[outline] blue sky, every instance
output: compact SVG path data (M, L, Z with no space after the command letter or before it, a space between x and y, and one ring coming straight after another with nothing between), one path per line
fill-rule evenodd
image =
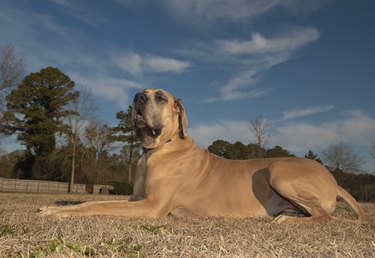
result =
M203 148L217 139L249 143L252 139L248 126L249 121L260 115L269 120L270 147L280 145L298 155L302 155L311 149L318 154L330 144L343 141L352 145L367 161L366 166L372 168L374 164L370 159L371 142L375 140L375 14L375 2L370 0L357 1L259 0L110 0L106 1L92 0L1 0L0 5L0 45L12 44L25 58L27 72L35 72L46 66L58 67L75 81L78 88L84 86L91 90L99 106L99 119L112 125L116 124L115 113L131 104L134 93L149 87L166 89L182 99L189 117L189 132Z

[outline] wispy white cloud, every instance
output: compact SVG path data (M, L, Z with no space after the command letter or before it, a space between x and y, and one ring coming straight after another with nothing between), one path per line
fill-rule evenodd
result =
M142 84L132 81L125 79L117 78L106 76L85 76L73 72L69 72L70 76L82 86L84 86L91 90L94 95L100 96L104 98L108 101L117 103L117 105L124 109L131 104L129 101L129 95L128 93L129 89L141 89L145 87Z
M206 102L227 101L243 99L248 99L260 97L265 96L269 93L269 89L262 89L252 88L244 91L243 89L245 89L255 84L259 81L259 77L257 77L257 71L252 69L243 71L235 77L230 79L228 83L220 88L218 97L212 97L204 100L203 102Z
M271 54L277 54L281 52L292 52L302 47L311 42L315 41L319 37L319 33L317 29L309 27L293 27L286 32L279 36L271 38L267 38L259 33L252 33L250 40L218 40L219 49L227 52L234 55L248 55Z
M121 69L133 75L137 75L141 73L141 65L142 59L140 55L136 53L132 52L128 52L120 54L118 53L113 53L112 56L112 62Z
M178 73L183 71L191 65L190 62L177 60L175 59L163 57L155 56L145 56L144 61L146 68L153 72L176 72Z
M199 44L194 43L195 47L201 47L201 49L192 49L190 54L194 57L199 58L203 61L208 62L224 62L231 63L240 70L225 84L219 87L218 96L207 98L203 102L226 101L259 97L267 95L271 89L258 89L253 87L260 81L260 75L265 71L277 65L285 62L291 59L298 50L317 40L319 36L317 29L308 27L294 27L287 29L281 33L272 37L267 37L257 33L253 33L250 40L239 40L235 39L217 40L213 43ZM189 55L189 49L187 46L181 53ZM215 58L209 59L211 57Z
M104 15L96 15L88 10L88 6L82 5L82 1L68 0L52 0L55 4L59 5L59 7L61 11L65 12L65 14L73 17L77 20L78 20L94 28L95 28L100 24L107 22L107 20Z
M313 115L313 114L331 111L335 107L332 105L328 105L324 106L319 106L311 107L304 109L296 109L284 111L282 112L283 114L282 120L294 119L296 118Z
M70 8L74 8L75 6L73 1L67 0L52 0L52 1L61 6Z
M112 62L121 69L135 76L145 72L158 73L164 73L168 72L177 73L181 73L192 64L186 61L183 61L167 57L163 57L152 55L145 54L143 55L130 51L123 53L116 53L118 52L112 54Z
M11 42L19 52L25 53L27 68L31 70L39 69L47 65L53 65L61 67L72 66L77 67L96 64L93 55L88 54L87 46L80 42L85 42L85 38L82 33L74 28L61 25L55 22L51 16L34 12L29 9L19 9L9 4L4 10L0 9L0 23L7 26L0 26L0 34L8 36L0 38L0 43L7 43ZM43 40L39 39L43 36Z
M301 0L203 0L162 0L165 6L178 21L184 21L185 23L203 26L201 25L222 21L238 22L251 19L265 14L266 13L279 7L283 7L298 13L303 12L313 11L319 8L323 1L315 0L317 1Z
M189 20L190 17L190 22L196 21L205 22L211 22L220 19L227 19L236 21L242 19L256 16L266 12L278 4L279 1L271 0L251 0L253 1L245 0L207 0L203 1L197 0L186 1L182 0L165 0L164 2L170 11L177 17L183 18L185 20Z
M230 94L222 94L222 96L216 97L212 97L205 99L200 102L204 103L208 103L222 101L229 101L245 99L249 99L261 97L265 96L269 94L269 89L262 90L256 89L252 90L250 90L246 92L236 91L232 91L228 93Z
M284 8L295 13L305 13L317 10L327 2L331 0L317 0L313 1L309 0L187 0L159 0L158 3L161 3L164 8L175 17L177 21L199 26L225 21L230 22L240 22L246 20L252 19L265 14L277 8ZM114 2L120 4L126 8L134 8L140 5L143 6L151 3L150 1L144 0L111 0ZM73 0L53 0L64 5L67 2Z

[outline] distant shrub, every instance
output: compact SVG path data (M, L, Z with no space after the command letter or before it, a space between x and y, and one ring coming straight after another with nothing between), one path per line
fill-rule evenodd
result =
M128 183L115 183L113 184L114 188L109 190L109 193L113 195L132 195L133 191L133 185Z

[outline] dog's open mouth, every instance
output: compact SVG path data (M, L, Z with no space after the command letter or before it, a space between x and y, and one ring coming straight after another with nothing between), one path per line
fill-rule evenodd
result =
M135 125L139 132L141 132L141 136L147 135L153 138L154 138L158 137L161 133L162 129L162 126L151 126L147 121L147 120L141 110L137 110L134 116L133 117Z
M157 138L161 133L162 131L162 127L154 127L154 128L147 126L145 126L141 128L138 127L138 131L140 134L140 136L148 136L153 138Z
M139 110L137 110L135 114L134 116L133 114L133 119L134 123L137 128L143 128L148 126L145 118L143 113Z

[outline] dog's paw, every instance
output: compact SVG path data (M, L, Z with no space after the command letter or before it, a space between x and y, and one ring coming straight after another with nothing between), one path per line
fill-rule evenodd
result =
M39 208L38 207L37 212L38 214L44 216L45 215L49 215L47 213L48 207L47 206L43 206Z
M44 206L42 207L37 209L37 213L42 216L50 215L54 214L53 209L53 207L50 207Z
M290 216L282 215L280 215L276 217L273 221L274 222L279 224L290 220Z
M40 208L37 211L39 215L44 216L54 215L54 216L62 218L64 217L68 217L70 215L66 213L65 213L61 207L50 207L44 206Z

